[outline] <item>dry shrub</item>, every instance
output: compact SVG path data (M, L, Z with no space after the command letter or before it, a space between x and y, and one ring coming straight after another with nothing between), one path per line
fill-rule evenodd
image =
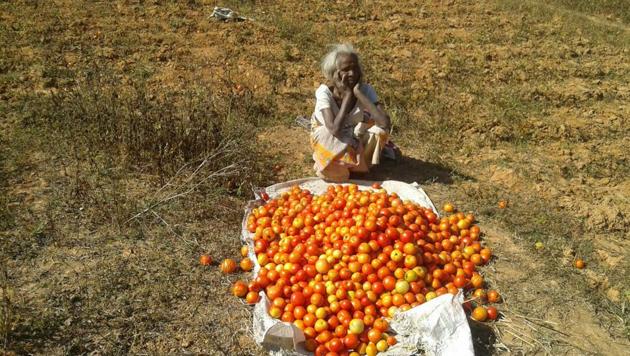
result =
M49 150L63 167L65 181L59 185L56 202L82 211L89 216L93 228L107 224L122 228L139 212L151 216L158 211L158 207L171 206L185 196L188 205L195 204L195 210L232 223L234 212L220 207L227 205L234 195L241 196L248 194L252 185L261 185L268 181L268 171L264 167L267 158L256 143L255 132L260 122L269 116L269 109L249 92L227 93L212 90L200 83L187 83L184 89L153 88L144 80L119 80L116 76L102 72L93 72L71 89L60 89L45 95L34 96L26 109L23 124L38 135L44 149ZM176 209L192 208L179 205ZM213 204L222 200L224 204ZM199 204L208 208L200 209Z
M269 113L250 95L225 94L214 92L200 84L194 83L184 90L160 88L153 90L143 81L134 81L129 84L122 83L112 76L93 74L74 88L55 92L49 96L39 98L26 122L45 127L53 140L73 151L89 152L90 160L105 156L114 158L128 170L159 175L161 183L183 165L210 156L220 148L229 144L233 149L223 150L208 163L209 168L219 169L239 161L238 177L232 177L232 185L242 183L251 176L257 165L254 131L257 123Z

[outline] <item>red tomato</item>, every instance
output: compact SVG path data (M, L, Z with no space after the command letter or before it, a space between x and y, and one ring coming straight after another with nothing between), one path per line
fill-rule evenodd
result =
M396 228L392 227L387 227L385 231L386 236L392 240L394 240L398 239L399 235L398 231Z
M303 293L298 291L297 292L293 292L290 297L290 303L296 306L302 306L305 304L306 300Z
M329 341L328 345L328 349L333 352L340 352L344 348L344 344L342 340L338 338L333 338Z
M458 288L463 288L466 284L467 282L464 276L458 276L454 278L453 284Z
M377 241L378 245L382 247L389 246L391 243L391 238L387 235L383 233L382 233L378 235Z
M414 235L413 231L409 230L405 230L401 236L400 234L400 241L404 242L405 243L412 242L414 239Z
M492 306L491 306L487 308L487 315L488 319L492 320L496 320L498 316L498 312L496 308Z
M357 335L353 334L346 334L348 335L343 338L343 342L347 349L355 349L359 344L359 339Z

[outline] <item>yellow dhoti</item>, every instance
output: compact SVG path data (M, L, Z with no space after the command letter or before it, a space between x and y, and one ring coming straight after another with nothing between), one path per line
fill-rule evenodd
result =
M314 128L311 135L311 143L313 150L314 168L317 176L323 179L339 182L348 180L350 172L368 172L371 167L380 163L381 151L388 141L389 135L387 131L377 126L368 127L366 123L358 123L354 129L354 135L348 130L341 138L333 136L323 125ZM359 143L357 148L353 147L353 143Z

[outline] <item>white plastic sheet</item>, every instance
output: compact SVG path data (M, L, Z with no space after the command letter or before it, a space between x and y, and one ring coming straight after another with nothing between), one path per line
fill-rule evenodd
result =
M446 294L407 311L396 314L389 324L396 336L398 343L385 352L378 354L387 356L420 354L431 355L474 355L471 333L462 305L463 297L461 292L456 296ZM261 299L254 308L253 329L256 342L268 349L271 355L310 355L304 348L304 333L294 325L274 319L268 313L269 302L263 291ZM416 184L409 184L397 181L385 181L380 184L390 193L396 193L404 200L409 200L438 212L426 193ZM309 190L314 194L320 194L326 191L328 183L318 178L307 178L277 184L265 188L266 193L272 198L296 185ZM255 262L254 272L256 275L261 267L257 264L253 246L253 238L246 228L246 219L253 208L262 204L261 200L250 201L246 209L242 229L242 239L249 247L250 258ZM350 181L362 190L371 188L373 182L365 181Z

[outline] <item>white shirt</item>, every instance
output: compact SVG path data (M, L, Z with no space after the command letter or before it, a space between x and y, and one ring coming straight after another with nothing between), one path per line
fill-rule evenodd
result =
M316 90L315 96L316 98L315 109L313 115L317 122L312 124L321 125L325 125L325 122L322 110L328 108L332 110L334 116L336 116L340 109L333 97L333 94L327 85L323 84ZM354 107L350 112L350 120L346 120L343 128L352 127L363 121L363 111L364 109L357 99L357 102ZM376 104L378 100L376 92L370 84L362 84L361 87L362 92L375 104Z

